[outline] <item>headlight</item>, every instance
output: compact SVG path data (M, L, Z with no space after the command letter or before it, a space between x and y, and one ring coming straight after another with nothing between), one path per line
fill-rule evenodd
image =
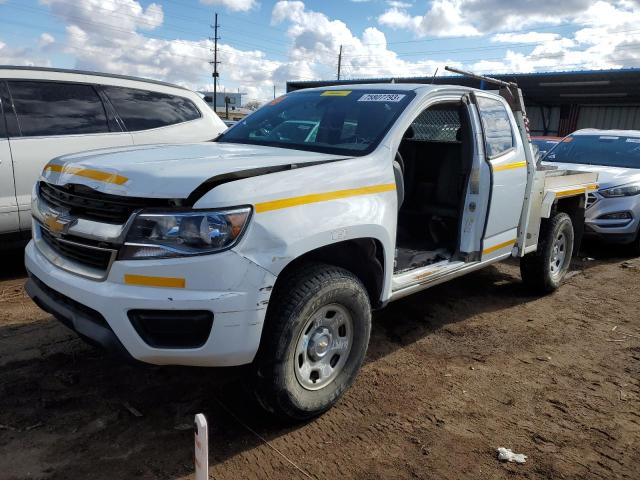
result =
M249 207L235 209L208 211L196 211L169 213L161 213L143 212L137 215L127 234L125 245L120 254L120 259L164 258L208 254L227 249L233 246L239 239L245 229L251 211Z
M603 196L607 198L632 196L640 194L640 183L636 183L632 184L628 184L601 190L598 192Z

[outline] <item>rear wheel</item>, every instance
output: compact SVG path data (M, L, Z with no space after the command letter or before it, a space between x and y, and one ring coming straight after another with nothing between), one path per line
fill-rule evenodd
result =
M550 293L559 287L570 266L571 259L573 254L574 236L573 226L570 217L565 213L558 213L549 219L544 220L541 226L537 250L524 256L520 261L521 276L525 284L541 293Z
M269 411L288 419L303 420L319 415L335 404L352 383L363 362L369 339L371 323L371 310L367 291L358 278L350 272L341 268L320 264L310 264L282 279L271 299L260 350L256 362L256 377L255 393L261 405Z

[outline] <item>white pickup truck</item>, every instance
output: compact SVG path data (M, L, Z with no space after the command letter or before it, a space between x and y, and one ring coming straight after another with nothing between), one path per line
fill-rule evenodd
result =
M595 174L536 169L526 133L519 89L507 84L502 95L456 86L381 84L332 87L294 92L274 100L209 143L149 146L95 151L52 159L33 191L33 240L26 249L27 291L39 305L87 339L148 363L207 366L254 365L252 382L259 401L268 410L292 419L307 419L330 408L351 385L365 357L371 326L371 311L397 299L511 257L520 258L524 282L544 293L557 288L568 268L576 236L573 228L582 226L586 193L595 188Z

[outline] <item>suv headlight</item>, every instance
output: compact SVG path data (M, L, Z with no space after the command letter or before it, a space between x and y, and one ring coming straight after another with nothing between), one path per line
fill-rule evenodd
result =
M640 183L635 183L631 184L628 184L601 190L598 192L603 196L607 198L632 196L640 194Z
M201 211L196 210L192 211L171 213L167 212L142 212L137 215L128 231L125 244L120 253L119 259L143 259L177 257L209 254L230 248L236 244L244 231L252 210L248 207L234 209Z

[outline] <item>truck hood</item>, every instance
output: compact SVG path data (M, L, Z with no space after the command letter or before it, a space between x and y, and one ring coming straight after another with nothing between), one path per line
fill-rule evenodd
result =
M636 169L617 167L567 163L543 162L544 165L557 167L561 169L583 171L594 172L598 173L598 184L600 189L607 188L640 181L640 169Z
M300 166L305 164L339 160L346 158L334 155L264 146L207 142L208 143L169 145L150 145L146 146L95 150L58 157L45 166L42 176L43 180L56 185L81 184L101 192L118 195L151 198L187 198L195 189L208 180L221 175L250 170L257 170L250 175L260 174L262 168L269 174L268 167L293 165Z

